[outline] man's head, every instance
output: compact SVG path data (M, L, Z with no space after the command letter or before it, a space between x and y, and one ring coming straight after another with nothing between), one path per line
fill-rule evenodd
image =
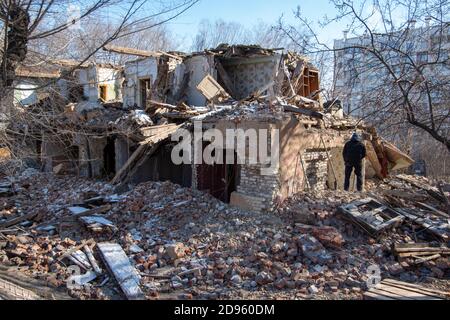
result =
M361 139L360 135L356 132L354 132L351 138L352 141L361 141Z

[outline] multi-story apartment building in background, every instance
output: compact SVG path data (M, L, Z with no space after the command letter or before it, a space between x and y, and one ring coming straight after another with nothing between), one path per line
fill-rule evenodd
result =
M419 120L429 125L431 109L441 135L450 136L450 29L449 24L432 25L429 18L420 26L413 21L408 22L408 28L390 33L377 33L372 36L367 33L357 37L348 37L348 32L344 32L344 38L334 42L334 96L340 100L346 113L362 118L374 124L385 134L411 153L416 160L424 160L428 167L434 166L440 170L439 175L450 173L450 157L445 147L443 147L425 131L409 125L406 120L403 97L398 84L402 83L404 88L408 88L413 108ZM382 60L368 50L376 49ZM443 152L437 156L437 151Z
M403 81L417 81L417 75L412 64L425 70L423 74L436 86L431 89L434 104L448 104L450 100L444 89L450 82L450 65L449 61L450 43L450 28L430 25L428 19L426 25L419 27L415 27L415 22L411 21L408 28L391 33L375 34L373 39L368 33L361 36L348 38L345 31L343 39L335 40L334 45L335 52L334 85L334 94L342 101L344 109L347 113L363 116L370 116L369 113L384 103L392 102L398 90L395 86L394 79L386 66L373 54L362 48L374 46L378 50L387 63L397 77ZM425 97L417 92L417 104L425 104Z

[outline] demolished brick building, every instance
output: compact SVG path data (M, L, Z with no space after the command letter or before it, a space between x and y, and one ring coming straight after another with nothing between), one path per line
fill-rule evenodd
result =
M379 138L374 130L360 121L345 116L334 107L324 108L320 96L319 72L306 58L293 53L288 53L252 46L221 46L215 49L189 55L177 53L152 53L125 64L124 69L108 68L82 69L77 71L79 85L83 88L83 99L67 104L57 118L57 129L46 133L50 137L41 139L41 157L45 170L76 173L83 176L98 177L114 177L112 181L120 191L140 182L169 180L183 186L208 192L219 199L245 209L257 211L270 211L286 198L304 189L343 189L343 172L342 147L353 131L363 131L368 148L368 160L366 164L366 176L385 176L390 169L400 169L410 165L412 160L391 145ZM176 165L171 159L172 152L177 143L171 138L178 135L179 130L191 130L200 123L202 132L212 129L218 130L227 139L227 129L266 129L270 132L277 128L279 135L279 160L276 166L262 174L266 166L259 158L256 164L247 162L197 164L193 162ZM99 78L101 74L110 76L110 82ZM273 143L270 134L267 138L269 147ZM202 150L211 142L203 141ZM61 141L62 133L66 137Z

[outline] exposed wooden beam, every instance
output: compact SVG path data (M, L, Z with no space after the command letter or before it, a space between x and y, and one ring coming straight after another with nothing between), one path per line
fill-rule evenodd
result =
M160 57L162 54L158 52L149 51L130 48L126 47L122 47L110 45L105 45L103 48L104 51L122 54L132 55L144 57Z

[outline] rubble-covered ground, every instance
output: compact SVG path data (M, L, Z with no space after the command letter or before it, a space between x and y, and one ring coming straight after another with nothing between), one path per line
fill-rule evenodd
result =
M12 182L11 192L0 194L0 225L14 217L29 214L32 218L5 228L0 227L0 264L46 283L51 287L65 290L71 261L67 259L59 259L64 253L89 239L99 242L114 242L120 244L140 274L142 290L149 299L361 299L375 268L380 267L381 278L391 278L435 288L446 292L450 291L450 264L448 255L416 266L398 262L392 252L393 243L423 242L438 243L437 239L424 232L417 233L410 223L405 223L376 239L369 236L358 227L344 220L336 211L339 206L367 196L356 192L326 191L300 194L287 200L273 213L244 212L229 206L202 192L183 188L168 182L150 182L139 185L125 194L116 195L113 187L107 183L68 176L57 176L28 169L13 177L5 177L0 180ZM71 297L84 299L120 299L124 297L118 285L103 263L94 245L94 254L104 273L80 289L66 289ZM72 215L68 208L87 204L92 208L110 205L101 215L113 224L97 228L88 228ZM379 184L369 183L367 193L378 193Z

